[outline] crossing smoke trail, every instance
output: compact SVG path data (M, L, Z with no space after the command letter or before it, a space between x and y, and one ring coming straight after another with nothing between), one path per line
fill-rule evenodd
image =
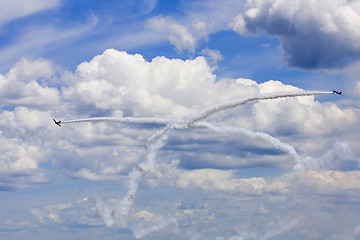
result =
M309 96L331 94L334 92L310 91L303 91L299 92L294 92L272 93L258 94L225 102L212 106L201 111L184 119L148 118L134 118L130 117L120 118L109 118L103 117L72 120L60 122L64 124L87 122L108 122L131 123L141 123L145 124L149 123L162 124L167 124L164 128L158 131L148 139L146 162L141 163L138 167L133 168L129 175L129 180L128 191L125 197L114 202L110 203L99 200L96 205L97 215L101 217L107 226L113 226L117 224L122 227L127 227L127 223L131 217L133 201L138 188L138 182L143 173L151 170L156 167L156 157L157 151L163 147L166 143L169 131L172 129L184 129L192 126L199 127L205 127L217 132L225 132L240 133L250 137L259 137L270 143L275 147L287 152L295 158L297 168L302 169L303 165L300 161L294 148L267 134L259 132L253 132L249 130L240 128L226 126L220 127L216 127L208 123L204 122L207 118L221 111L233 108L251 102L259 100L266 100L291 97ZM167 226L166 224L152 228L158 230ZM176 223L176 218L168 222ZM135 237L140 236L138 233L134 232Z
M290 97L311 96L318 95L333 94L333 92L321 91L304 91L300 92L291 92L259 94L254 95L225 102L209 107L202 111L183 120L177 119L164 118L142 117L137 118L133 117L116 118L110 117L102 117L88 118L72 120L65 121L61 121L61 124L77 123L86 122L108 122L131 123L135 123L144 124L148 123L159 124L167 124L171 122L172 128L186 128L193 125L197 122L204 120L210 116L215 114L221 111L237 107L237 106L245 104L249 102L260 100L266 100L282 98Z

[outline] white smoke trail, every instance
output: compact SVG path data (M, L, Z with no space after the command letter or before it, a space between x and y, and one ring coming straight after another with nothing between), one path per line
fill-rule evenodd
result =
M147 161L140 164L139 166L141 171L148 171L154 168L156 164L156 155L158 150L162 148L165 144L167 140L169 130L173 128L173 124L171 123L170 123L165 126L165 127L154 134L148 139L147 150Z
M262 132L254 132L248 129L232 126L216 126L207 122L199 122L194 124L194 126L205 127L215 132L220 133L224 133L239 134L244 135L253 139L255 138L259 138L266 142L270 143L273 147L281 150L285 152L286 152L293 157L296 163L295 167L304 164L300 160L296 151L292 146L286 143L281 142L280 140L266 133Z
M116 224L122 227L127 227L127 220L132 210L133 200L138 188L138 182L143 173L151 170L156 167L156 157L157 151L163 147L166 142L169 130L176 128L179 129L187 128L191 126L199 126L206 127L215 131L231 131L225 127L220 128L204 122L208 117L222 111L242 105L252 101L291 97L310 96L325 94L332 94L332 92L311 91L311 92L301 91L303 92L293 92L275 93L259 94L229 101L214 105L184 119L149 118L136 118L130 117L120 118L102 117L81 119L64 121L60 124L65 124L87 122L112 122L149 124L147 123L162 124L167 124L164 128L153 135L148 139L147 150L147 155L146 162L141 163L138 167L134 168L129 174L129 186L128 191L125 197L110 204L108 202L98 201L96 205L97 215L101 217L107 226L113 226ZM276 147L285 151L292 155L298 162L298 158L295 149L289 145L285 144L265 133L254 133L248 130L233 127L232 131L236 133L241 133L248 136L259 137L271 143ZM162 229L162 223L158 226L154 225L151 229ZM143 236L143 233L138 233L134 232L134 236Z
M126 195L123 199L118 199L114 200L105 202L101 199L96 199L96 215L100 217L108 227L117 226L124 228L128 226L127 222L132 210L133 200L137 191L138 187L138 180L143 173L136 168L132 168L134 169L129 173L129 180L128 191Z
M188 127L196 123L204 120L210 116L224 110L234 108L240 105L246 104L246 103L259 100L266 100L282 98L290 97L309 96L329 94L333 94L333 92L317 91L302 91L300 92L292 92L270 93L266 93L253 95L238 99L236 99L221 103L208 108L194 115L189 117L185 122L184 127Z
M108 122L129 123L150 124L166 124L170 122L175 122L179 121L175 119L162 118L158 118L146 117L142 118L142 117L137 118L133 117L116 118L110 117L95 117L93 118L88 118L72 120L65 121L61 121L61 124L79 123L86 122Z
M119 199L111 203L100 201L98 200L96 204L96 211L98 216L102 218L106 225L110 227L116 225L123 228L128 227L129 218L131 217L132 211L133 200L138 189L138 182L143 173L151 170L156 167L156 154L158 150L163 147L166 142L169 129L172 128L172 124L167 124L166 127L152 135L149 139L147 149L148 149L147 156L147 161L142 163L137 167L133 168L129 175L129 182L127 194L123 199ZM167 227L170 225L177 226L176 219L172 218L167 220L162 219L157 221L153 221L151 226L142 224L137 224L132 226L133 233L136 238L141 238L153 232Z

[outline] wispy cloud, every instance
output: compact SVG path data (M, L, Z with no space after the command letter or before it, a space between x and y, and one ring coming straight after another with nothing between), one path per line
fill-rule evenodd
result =
M166 35L171 44L175 46L176 51L181 52L186 50L193 54L195 51L196 44L196 40L186 27L178 23L173 19L169 17L163 17L159 16L149 20L147 23L148 26L153 29L160 32L166 36Z
M33 14L39 12L59 7L61 4L61 0L35 0L30 2L26 0L20 0L15 2L10 0L5 0L0 2L0 29L5 24L13 20Z

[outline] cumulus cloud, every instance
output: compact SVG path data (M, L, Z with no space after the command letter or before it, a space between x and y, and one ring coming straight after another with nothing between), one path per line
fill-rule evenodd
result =
M0 75L0 91L1 107L28 106L35 106L39 107L44 106L48 107L52 105L56 105L60 103L60 94L58 90L50 85L52 85L51 80L56 71L57 67L48 60L44 60L42 59L33 61L27 59L23 59L12 67L6 75Z
M0 182L1 188L10 190L47 182L51 181L51 176L39 165L47 161L46 157L49 151L46 147L44 148L43 136L46 136L46 131L50 117L48 109L60 103L61 99L58 89L53 87L54 81L54 77L57 67L48 60L35 60L21 59L6 75L0 75L0 92L1 106L2 110L0 114L0 138L2 143L0 149L2 153L0 158L2 177Z
M66 228L77 227L99 227L103 225L100 219L95 217L94 208L92 207L94 203L93 199L87 197L83 197L83 198L75 200L72 202L59 203L51 204L40 207L33 208L29 210L30 214L35 217L37 223L43 226L48 227L60 224L64 225L63 231L68 229Z
M268 33L279 38L287 60L290 66L308 69L342 67L348 64L359 60L360 50L360 45L358 40L360 35L360 7L358 1L343 1L339 0L327 1L291 1L273 0L265 2L258 0L248 0L246 6L246 10L233 19L232 26L233 30L241 34L257 34L263 32Z
M48 183L51 179L44 170L40 168L39 164L43 161L43 155L39 152L40 148L38 146L27 143L20 140L12 139L8 139L0 135L0 140L1 146L0 151L1 155L0 160L0 175L1 173L0 181L0 190L9 190L18 189L30 186L36 184Z
M39 165L48 162L47 155L50 151L45 147L50 145L48 143L44 143L47 139L42 140L43 135L38 132L45 128L50 117L48 112L43 112L35 110L30 110L25 107L18 107L11 111L3 111L0 115L0 139L1 145L0 150L1 154L0 161L1 165L0 170L1 174L0 183L0 188L7 190L17 189L32 186L30 185L36 184L49 183L52 179L51 175Z
M86 106L93 109L113 110L134 116L145 115L177 117L183 117L192 112L192 108L202 105L208 105L214 101L211 97L215 90L224 92L224 96L234 95L235 89L226 94L226 86L215 83L215 75L211 72L211 68L203 57L198 57L193 60L188 60L184 61L177 59L171 60L164 57L156 57L151 62L147 62L141 55L137 54L133 55L113 50L107 50L103 54L95 57L92 61L80 64L75 73L69 77L66 77L65 81L69 81L69 87L63 87L63 93L65 98L70 99L77 102L81 107ZM204 88L213 90L209 92L202 91Z

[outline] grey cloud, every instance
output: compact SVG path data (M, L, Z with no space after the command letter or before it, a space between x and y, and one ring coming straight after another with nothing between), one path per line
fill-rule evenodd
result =
M357 2L342 1L338 0L326 1L286 1L272 0L264 3L263 1L252 1L248 0L247 9L244 13L237 16L232 23L233 30L241 34L256 34L264 32L279 38L287 61L290 66L306 69L336 68L345 66L360 59L360 45L358 40L360 35L360 8Z

